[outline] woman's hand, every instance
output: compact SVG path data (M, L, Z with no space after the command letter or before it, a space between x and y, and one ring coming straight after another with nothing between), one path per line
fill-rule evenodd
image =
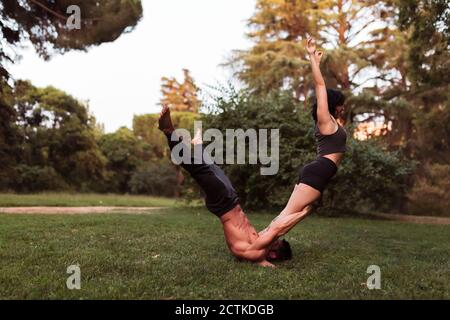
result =
M309 54L311 59L313 59L316 63L320 64L321 60L323 56L323 52L322 51L318 51L316 48L315 40L313 38L309 38L307 41L307 45L306 47L307 51Z

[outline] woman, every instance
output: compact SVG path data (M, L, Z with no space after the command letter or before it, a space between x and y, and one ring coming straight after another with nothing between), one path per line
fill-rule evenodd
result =
M340 91L327 89L320 70L320 63L323 56L323 52L316 50L316 46L313 39L308 39L307 44L307 51L309 55L311 63L316 95L317 99L317 103L313 106L312 115L315 122L315 135L317 142L317 159L303 167L299 176L298 182L286 206L281 215L291 214L301 212L306 207L319 199L325 188L331 179L335 174L346 150L346 145L347 135L343 127L339 125L336 119L342 114L345 97Z
M264 230L260 232L257 240L250 246L248 250L259 250L269 247L274 241L288 232L299 222L305 218L311 211L311 204L318 200L331 179L335 174L346 150L346 145L347 135L345 131L338 123L336 119L343 111L343 105L345 101L344 95L338 91L326 88L325 83L320 71L320 63L323 53L317 50L313 39L309 39L307 43L307 50L310 57L317 99L317 103L313 106L312 115L315 122L315 134L318 145L317 151L318 155L317 159L303 167L299 176L298 182L286 206L279 216L273 220L271 224Z

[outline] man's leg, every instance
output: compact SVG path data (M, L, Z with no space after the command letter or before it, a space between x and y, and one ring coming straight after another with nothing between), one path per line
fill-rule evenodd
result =
M237 195L230 181L223 171L216 164L208 164L202 159L201 163L195 163L195 155L191 155L190 163L183 163L179 165L186 170L198 184L204 192L206 205L210 211L219 217L225 213L233 209L239 202ZM159 123L159 128L166 136L170 150L180 143L183 143L181 139L176 139L176 141L172 141L172 134L175 129L174 128L171 121L169 108L165 107L161 113ZM201 144L201 140L197 135L193 141Z

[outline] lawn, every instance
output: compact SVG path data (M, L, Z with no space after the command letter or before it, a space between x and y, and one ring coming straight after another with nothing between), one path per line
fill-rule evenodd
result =
M448 226L432 226L360 219L311 217L291 231L287 238L291 243L294 253L294 260L280 264L276 270L266 269L246 263L239 263L227 253L219 220L204 210L196 208L172 208L148 215L108 215L70 216L0 215L0 299L7 299L265 299L349 299L450 298L450 234ZM70 291L66 287L66 267L78 263L81 269L81 290ZM381 266L382 290L368 290L365 283L369 275L365 273L369 265ZM267 225L274 216L266 214L250 214L250 220L260 229Z
M176 202L176 200L167 198L144 196L105 194L82 194L78 193L74 194L68 193L55 193L21 194L0 193L0 207L10 207L49 206L73 207L88 206L106 206L149 207L160 207L173 206Z

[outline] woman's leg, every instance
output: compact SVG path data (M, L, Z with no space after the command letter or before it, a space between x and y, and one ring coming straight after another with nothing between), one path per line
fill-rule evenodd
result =
M306 208L320 198L321 194L319 191L305 184L301 183L296 185L286 206L282 212L272 221L268 228L260 232L260 236L264 235L267 232L281 223L283 230L283 235L294 227L298 223L308 216L312 212L311 208Z
M286 206L280 215L286 215L295 213L303 211L306 207L314 202L320 198L321 194L319 191L305 184L301 183L296 185Z

